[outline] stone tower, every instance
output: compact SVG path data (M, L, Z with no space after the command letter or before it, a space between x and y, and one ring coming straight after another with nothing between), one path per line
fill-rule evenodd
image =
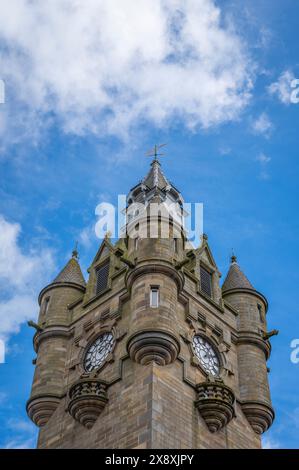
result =
M34 346L37 356L31 396L27 404L28 415L39 428L38 448L135 448L185 449L196 448L260 448L262 434L271 426L274 416L270 398L266 364L271 348L268 338L276 332L267 333L266 325L267 301L251 284L242 272L234 256L222 289L218 270L205 235L199 248L189 248L181 221L183 206L182 196L163 174L159 161L155 157L147 176L129 192L127 199L128 213L125 236L113 245L107 236L103 241L88 271L90 279L85 283L75 250L71 259L55 280L42 290L39 297L40 313L34 336ZM155 202L161 208L156 212L150 210ZM170 211L171 204L175 204L176 213Z

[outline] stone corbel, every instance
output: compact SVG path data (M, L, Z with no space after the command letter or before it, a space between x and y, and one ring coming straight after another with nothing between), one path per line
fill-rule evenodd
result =
M229 423L235 415L234 405L235 399L233 391L224 384L223 380L219 377L215 378L216 377L209 376L205 382L201 383L196 386L197 392L197 397L195 403L195 405L211 433L217 432Z

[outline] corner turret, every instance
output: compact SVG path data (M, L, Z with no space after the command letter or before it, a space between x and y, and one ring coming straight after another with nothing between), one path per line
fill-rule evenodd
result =
M42 290L39 296L40 313L39 314L38 324L31 323L37 330L34 336L34 348L37 354L35 371L30 399L27 403L27 413L34 423L38 426L44 426L52 416L58 406L61 399L64 393L64 384L66 356L69 336L70 314L68 306L82 297L85 291L85 282L78 261L78 251L74 250L71 258L66 265L54 280Z
M274 413L271 402L268 379L267 361L270 355L271 347L266 335L266 316L268 305L266 298L256 290L239 267L236 256L232 256L230 268L222 288L222 293L224 300L234 307L238 311L237 324L238 333L236 339L238 360L240 401L242 409L253 429L257 434L261 434L267 430L271 425L274 419Z

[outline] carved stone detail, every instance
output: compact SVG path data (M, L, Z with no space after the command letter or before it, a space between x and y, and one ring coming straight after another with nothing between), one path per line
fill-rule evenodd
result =
M261 402L254 401L248 402L250 401L241 403L242 410L255 433L259 434L263 433L269 429L273 422L275 417L273 409L268 405Z
M31 398L27 403L26 407L29 418L33 421L36 426L41 427L45 425L53 414L58 406L60 401L60 397L53 395L40 395Z
M84 380L80 380L74 384L72 386L69 391L69 399L68 410L72 417L81 424L89 429L91 428L103 410L108 401L106 389L107 389L106 384L99 380L86 379Z
M140 364L145 365L153 361L163 366L174 362L178 355L180 350L179 342L175 336L167 332L155 330L146 331L146 330L134 334L128 339L127 349L131 359Z
M195 402L196 407L209 428L210 432L215 433L228 424L235 415L234 410L234 404L235 398L231 389L223 384L222 379L218 379L212 380L212 379L197 385L197 398Z

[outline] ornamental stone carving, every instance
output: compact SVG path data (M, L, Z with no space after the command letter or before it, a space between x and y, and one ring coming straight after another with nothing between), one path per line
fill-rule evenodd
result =
M197 398L195 402L195 405L205 422L211 433L214 433L218 431L228 424L234 416L234 404L235 398L231 389L223 384L222 378L221 379L209 380L203 383L197 385Z
M106 389L107 389L106 384L99 380L91 379L85 379L77 382L70 388L68 410L72 417L81 424L89 429L91 428L105 407L108 401Z

